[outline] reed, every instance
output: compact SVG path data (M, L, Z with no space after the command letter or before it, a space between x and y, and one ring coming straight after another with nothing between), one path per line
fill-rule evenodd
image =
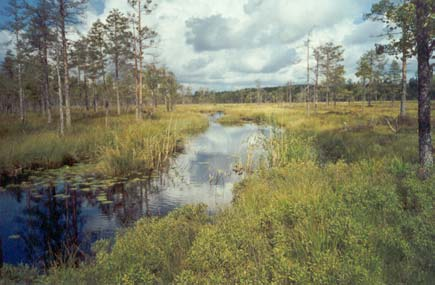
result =
M106 174L113 175L123 175L128 174L134 171L149 171L158 170L165 165L183 141L191 132L203 130L207 125L203 118L192 113L181 116L171 117L154 121L145 121L128 126L124 129L110 133L110 141L99 149L99 159L98 170Z
M279 105L275 104L249 105L180 106L181 113L199 114L202 107L207 112L218 110L225 111L227 123L243 123L256 121L277 126L281 131L265 142L268 158L264 166L249 175L234 188L234 204L211 218L203 206L180 208L163 218L142 219L124 234L118 235L113 245L106 241L100 241L95 245L96 259L91 263L83 263L76 268L66 267L53 267L48 275L32 277L31 281L47 284L169 284L430 284L434 284L435 223L433 205L433 190L435 186L435 173L424 182L417 178L416 123L416 103L410 102L409 120L401 123L400 131L392 132L384 117L393 117L399 112L388 104L377 104L371 108L363 108L359 105L338 104L336 108L321 105L317 114L306 117L304 104ZM111 151L123 154L130 149L138 150L149 147L137 161L148 161L148 165L159 165L150 158L157 152L157 162L170 155L175 139L182 133L183 124L174 124L181 119L173 117L155 129L151 126L125 128L116 139L109 134L109 148L98 151L112 158ZM144 140L145 133L158 141L160 145ZM184 130L194 131L202 124L192 124Z
M137 122L133 115L115 116L109 118L109 127L105 127L105 119L101 116L89 117L85 119L80 116L76 116L73 129L63 137L59 136L54 126L45 126L43 121L36 119L31 126L18 124L13 124L13 127L8 126L8 122L0 123L0 131L4 134L0 140L0 172L12 175L17 174L23 169L48 168L55 168L78 161L91 162L95 163L99 166L97 170L108 174L125 174L132 170L154 169L166 162L181 141L187 137L204 129L207 125L207 117L199 112L175 112L170 114L160 111L155 114L155 118Z

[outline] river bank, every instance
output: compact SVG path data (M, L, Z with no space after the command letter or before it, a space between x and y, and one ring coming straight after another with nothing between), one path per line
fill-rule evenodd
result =
M319 105L319 113L306 116L304 104L258 105L204 106L191 106L192 110L223 107L226 115L222 120L238 123L261 118L265 123L283 128L283 132L266 145L267 167L261 167L235 186L232 206L210 217L205 205L186 206L172 212L164 218L144 218L116 238L115 243L100 241L94 247L96 259L78 265L66 263L50 269L47 275L36 275L20 268L8 267L3 271L5 280L26 276L32 281L47 284L150 284L258 283L299 284L431 284L434 279L433 257L435 250L433 239L435 229L433 203L435 178L422 181L417 178L417 158L416 111L415 104L409 103L410 120L401 124L399 132L393 132L384 120L395 116L397 110L388 104L377 104L373 107L364 109L359 105L338 104L336 108Z

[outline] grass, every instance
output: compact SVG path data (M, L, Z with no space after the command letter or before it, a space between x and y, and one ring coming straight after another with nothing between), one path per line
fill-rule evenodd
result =
M110 118L110 125L106 129L104 118L97 115L75 114L76 121L72 123L74 128L63 137L59 136L54 124L48 126L39 118L30 117L25 124L16 123L15 119L5 118L0 125L0 132L2 136L0 140L0 172L12 174L17 173L22 169L55 168L77 161L93 162L97 164L97 170L105 174L114 175L128 174L132 169L139 171L153 169L164 163L186 136L203 130L207 125L207 118L199 113L178 111L170 114L159 110L153 118L138 123L132 115L126 115Z
M268 154L263 166L236 186L233 206L212 217L207 216L204 206L200 205L181 208L160 219L143 219L123 234L118 235L113 245L103 240L95 245L96 258L77 267L63 266L52 268L48 275L38 276L31 275L33 281L48 284L276 284L433 284L435 280L435 219L434 204L435 174L423 182L416 177L417 163L416 105L412 101L409 105L409 118L403 122L399 132L393 132L384 119L393 119L399 107L390 107L390 103L376 105L372 108L363 108L359 105L339 105L335 108L322 105L318 113L307 118L303 104L285 105L234 105L182 106L179 110L196 114L201 110L208 112L220 110L227 114L221 119L226 125L251 121L281 126L282 132L266 143ZM6 275L3 280L10 280L18 275L14 272Z

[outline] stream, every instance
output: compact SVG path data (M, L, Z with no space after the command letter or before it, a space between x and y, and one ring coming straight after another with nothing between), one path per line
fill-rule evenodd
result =
M144 216L164 216L173 209L189 204L205 203L210 215L230 205L233 197L232 192L234 184L240 181L244 176L242 165L254 168L264 153L263 142L265 137L269 137L272 131L271 127L248 124L237 126L223 126L216 121L224 114L217 113L209 117L209 128L203 133L192 137L186 141L184 150L173 157L164 171L145 177L138 172L134 178L100 178L83 174L83 165L78 165L55 170L43 170L31 173L27 179L16 184L4 185L0 188L0 245L2 245L4 262L10 264L28 264L41 268L49 266L61 256L70 255L85 257L91 253L91 245L98 239L114 237L117 231L121 231Z

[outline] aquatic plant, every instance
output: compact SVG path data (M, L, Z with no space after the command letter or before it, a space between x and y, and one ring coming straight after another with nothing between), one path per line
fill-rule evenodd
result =
M264 283L287 284L430 284L434 282L435 223L433 217L433 201L434 177L423 181L416 177L417 165L412 158L415 154L413 143L417 138L414 127L409 126L394 135L381 117L395 112L392 108L381 104L361 112L360 106L343 109L339 103L333 111L321 105L317 114L306 118L303 104L291 106L265 105L259 110L250 111L247 106L214 106L207 109L224 109L226 114L235 121L254 113L264 113L264 124L270 117L283 131L267 143L268 163L236 186L233 206L209 218L203 208L187 207L175 211L161 219L143 219L125 233L118 236L112 246L107 242L99 242L95 247L98 256L94 262L82 264L77 268L61 267L52 268L49 275L36 277L43 283L59 284L74 283L118 283L235 284ZM411 117L416 115L415 108L408 111ZM202 108L194 105L191 110Z

